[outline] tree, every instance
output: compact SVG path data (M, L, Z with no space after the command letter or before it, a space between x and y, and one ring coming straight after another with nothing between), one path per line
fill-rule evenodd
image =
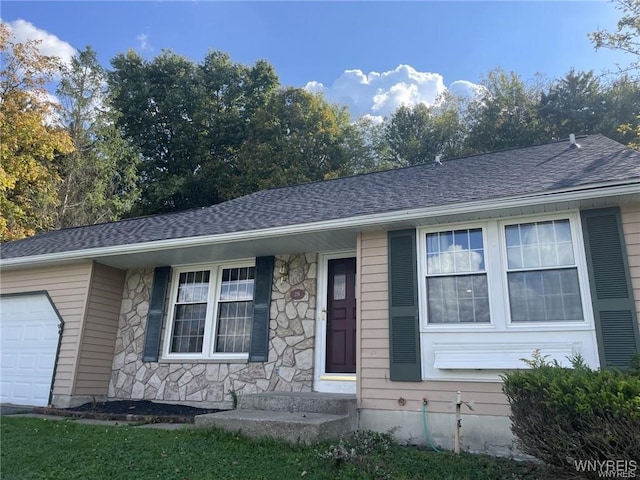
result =
M233 63L225 53L211 51L199 65L168 50L148 62L133 52L116 56L112 61L113 70L108 77L113 94L113 104L121 114L116 122L141 153L143 158L140 169L141 185L141 199L136 210L138 214L156 213L214 204L227 199L225 179L229 178L235 157L245 140L255 111L263 105L278 86L277 76L269 64L261 61L250 67Z
M619 128L619 133L627 137L628 141L627 145L631 148L640 151L640 115L638 115L633 123L622 124Z
M227 54L211 50L199 66L199 72L202 79L204 91L198 106L199 116L197 122L201 130L203 153L200 157L208 159L199 165L199 177L193 186L200 191L198 206L213 204L255 191L249 187L252 183L251 178L239 178L238 174L242 161L247 158L247 144L250 140L251 133L260 121L255 119L259 112L263 112L278 90L279 81L275 71L267 61L259 60L251 67L234 63ZM249 170L245 170L245 174L249 175Z
M116 124L117 115L109 105L109 101L105 70L99 64L96 53L90 46L72 58L70 64L62 67L57 94L62 104L61 119L75 147L73 152L59 157L56 162L62 181L56 224L58 228L119 219L130 210L139 193L136 185L138 157L137 152L129 142L123 138Z
M52 162L57 155L69 153L74 149L67 133L54 122L56 106L48 99L45 87L59 69L59 58L41 55L38 50L39 41L30 40L24 43L13 42L7 25L0 22L0 50L2 58L2 69L0 73L0 184L0 240L4 241L21 238L53 227L59 179Z
M521 78L514 72L508 73L501 69L497 69L489 72L481 83L485 88L485 93L472 101L467 108L466 119L468 123L469 133L466 139L466 145L470 152L480 153L509 148L529 146L546 140L543 130L537 115L539 93L536 89L525 84Z
M385 138L389 147L392 158L396 165L403 166L412 165L424 162L428 160L428 156L433 158L433 152L428 152L429 148L426 144L429 139L429 133L430 113L428 107L421 103L414 106L408 106L402 105L393 113L385 129Z
M280 90L272 96L264 107L258 109L252 119L246 141L235 157L233 175L225 184L224 197L231 198L263 189L323 180L351 173L349 142L353 133L349 113L345 107L330 104L319 95L315 95L299 88L289 88Z
M385 137L391 156L390 161L400 166L412 165L432 161L439 155L448 158L459 156L463 151L463 144L466 133L462 121L460 104L456 98L445 95L438 99L436 105L429 107L421 103L414 106L401 106L393 114L385 127Z
M638 118L640 115L640 83L635 79L625 73L607 84L603 92L603 97L604 113L600 125L599 132L619 142L628 144L631 148L637 148L637 142L633 136L634 125L638 125Z
M640 85L626 74L607 82L603 81L592 72L576 72L572 70L564 77L553 82L546 91L542 92L538 112L539 118L549 139L567 139L570 133L583 134L600 133L622 143L632 142L632 127L640 110Z
M623 15L617 23L617 28L615 32L611 32L604 30L599 30L590 34L589 37L594 44L596 49L607 48L617 50L628 53L634 58L631 63L625 70L630 71L640 69L640 0L615 0L618 9L622 11Z
M397 164L394 161L385 137L385 133L386 125L383 120L369 115L365 115L358 118L346 132L345 142L346 154L349 160L349 170L355 174L391 169Z
M567 139L571 133L580 134L600 133L602 120L606 111L606 104L604 98L604 88L599 80L592 71L588 72L576 72L572 70L564 77L553 82L547 91L541 93L538 114L549 139Z
M199 141L199 132L194 124L196 97L199 91L196 65L184 58L166 51L149 63L133 51L115 57L112 61L114 69L109 75L109 84L113 94L113 104L120 114L116 122L127 138L141 151L142 161L139 171L141 182L141 198L136 213L144 214L168 211L174 208L183 209L193 205L189 198L190 183L197 172Z
M138 195L137 174L138 154L129 141L125 140L116 124L116 112L110 107L105 71L99 63L95 52L90 46L72 58L70 64L62 67L60 83L56 92L62 103L61 118L73 142L75 149L71 154L59 156L56 162L62 181L56 223L58 228L115 220L119 219L131 209Z
M622 69L623 76L622 80L622 90L628 90L629 76L633 72L636 76L640 70L640 0L615 0L616 6L623 13L617 24L616 32L611 32L604 30L599 30L590 34L589 37L594 44L596 49L607 48L628 53L634 58L627 67ZM619 141L627 141L629 147L640 150L640 118L638 104L638 96L637 80L632 81L636 88L632 99L635 109L632 113L632 119L627 118L618 123L615 132L620 135ZM620 93L620 83L613 88L615 93ZM628 111L629 107L628 102L626 107L620 107Z

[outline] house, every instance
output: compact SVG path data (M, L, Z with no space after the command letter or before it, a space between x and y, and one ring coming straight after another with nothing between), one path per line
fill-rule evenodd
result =
M464 445L471 450L494 451L511 448L508 404L501 391L500 374L506 370L527 367L521 360L537 350L562 363L579 353L591 367L624 367L640 348L637 321L640 302L640 154L598 134L559 142L254 193L211 207L55 231L1 245L2 401L68 407L94 399L144 399L206 406L229 405L233 396L261 392L338 392L356 394L360 428L384 431L394 427L399 438L424 443L422 420L424 398L429 429L437 444L452 445L456 392L474 409L464 409Z

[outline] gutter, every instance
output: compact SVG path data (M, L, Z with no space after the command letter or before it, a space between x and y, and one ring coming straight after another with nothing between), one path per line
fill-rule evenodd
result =
M179 248L185 248L216 244L220 244L298 234L314 233L330 230L342 230L367 227L388 223L402 222L425 218L466 213L485 212L490 210L593 199L595 191L605 192L594 197L601 198L624 195L640 194L640 184L634 179L633 183L612 186L602 185L593 185L583 189L560 193L550 192L456 204L397 211L279 227L211 235L171 239L132 244L128 244L6 259L0 262L1 267L17 267L75 260L92 259L116 255L151 252Z

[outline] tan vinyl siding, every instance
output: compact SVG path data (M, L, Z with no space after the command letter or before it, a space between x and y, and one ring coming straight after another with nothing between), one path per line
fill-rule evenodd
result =
M88 297L87 310L78 361L74 392L75 395L91 395L102 396L108 394L108 387L110 378L123 291L125 271L98 264L94 264L92 279Z
M359 324L360 329L358 394L360 407L368 409L414 411L421 411L424 397L428 400L429 412L452 413L457 390L462 391L462 400L473 402L474 414L507 416L509 412L508 402L501 391L501 384L496 382L431 381L413 382L393 382L389 380L388 288L387 251L387 232L365 233L359 236L358 249L360 266ZM406 403L402 405L398 402L402 398Z
M56 370L53 393L57 395L71 395L76 367L76 360L86 303L86 293L91 274L91 262L83 262L78 264L5 271L1 272L0 293L4 294L43 291L47 291L64 322L64 328Z
M637 203L624 205L621 209L621 214L630 270L633 292L638 320L640 324L640 204Z

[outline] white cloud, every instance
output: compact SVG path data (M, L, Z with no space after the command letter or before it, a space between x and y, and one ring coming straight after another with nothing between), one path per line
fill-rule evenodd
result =
M471 82L464 80L458 80L449 85L448 90L454 95L470 99L477 95L483 94L487 90L481 85L475 84Z
M400 65L393 70L380 73L376 72L364 73L360 70L356 69L344 71L329 87L317 81L309 81L305 87L308 91L315 93L323 93L327 100L347 105L354 116L371 115L379 117L390 115L401 105L411 106L421 103L432 106L436 101L438 96L448 90L455 95L469 98L482 91L482 87L466 80L459 80L454 82L447 88L442 75L438 73L424 72L419 72L409 65Z
M360 120L366 123L369 122L373 124L379 124L383 122L384 118L383 117L369 114L365 114L360 117Z
M322 83L314 81L311 81L306 84L304 88L309 92L315 94L320 93L324 93L325 88L324 87Z
M29 40L36 40L40 41L38 49L41 54L49 56L58 56L64 63L68 63L72 57L76 54L76 49L66 42L60 39L56 36L44 30L38 28L30 22L20 19L9 22L2 22L8 26L14 41L18 43L23 43Z
M138 42L138 48L142 51L152 51L153 49L150 44L149 42L149 38L147 34L141 33L135 38Z

